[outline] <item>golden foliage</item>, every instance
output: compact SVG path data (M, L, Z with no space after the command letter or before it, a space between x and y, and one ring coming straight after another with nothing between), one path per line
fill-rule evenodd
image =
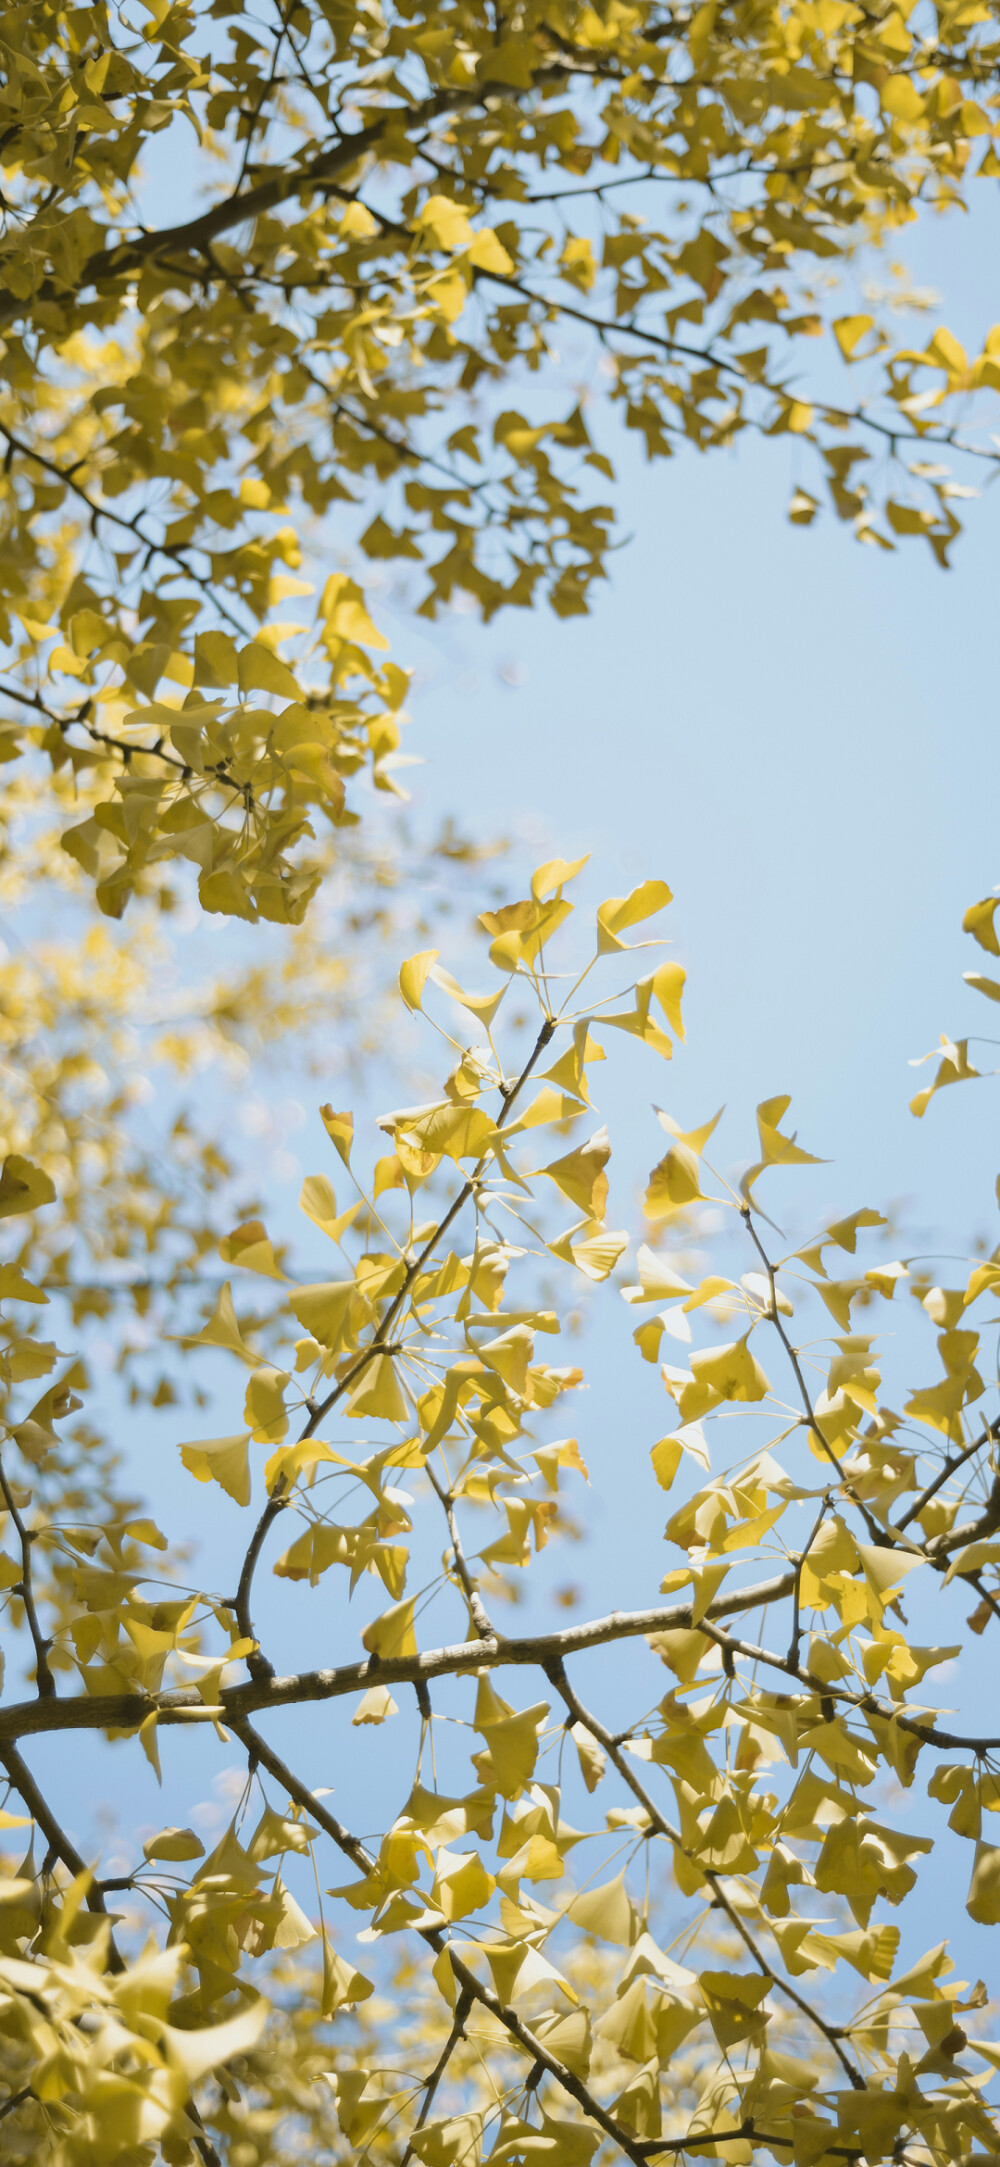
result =
M8 5L0 25L1 290L0 622L4 759L39 756L63 806L69 781L90 800L61 838L111 917L186 860L206 911L299 924L322 876L315 836L357 820L348 785L363 766L379 789L397 792L405 679L347 570L329 570L330 533L351 535L370 562L420 566L426 616L466 592L486 614L546 597L563 617L585 611L613 535L600 392L651 458L728 446L745 430L794 439L839 517L878 548L922 536L945 563L968 487L946 461L997 462L990 434L957 436L954 413L1000 389L1000 326L969 356L945 325L920 344L899 345L890 304L842 313L858 252L890 243L921 206L964 202L973 177L996 177L998 35L988 0L938 0L925 11L818 0L673 10L657 0L531 0L501 19L477 0L394 8L300 0L249 17L234 1L145 5L139 28L106 6ZM173 223L145 216L143 156L158 139L205 205ZM797 390L803 341L829 333L830 369ZM790 517L809 525L820 499L799 483ZM871 385L859 399L849 372L862 367Z
M0 1605L16 1670L0 1709L9 1857L0 1887L0 2159L56 2167L285 2167L305 2157L433 2167L691 2158L964 2167L999 2151L989 2085L1000 2059L942 1945L897 1972L896 1907L913 1917L942 1823L968 1849L970 1918L1000 1922L1000 1736L946 1730L923 1684L1000 1616L1000 1425L981 1343L1000 1252L932 1274L881 1246L882 1214L865 1206L778 1254L759 1186L818 1159L797 1141L784 1094L761 1103L736 1184L713 1161L716 1116L687 1131L663 1111L641 1217L620 1197L593 1069L612 1055L671 1062L683 1036L684 969L671 958L620 988L672 899L659 876L604 901L574 958L570 888L585 860L538 866L527 895L482 911L490 981L469 991L427 944L402 961L394 1019L445 1047L431 1097L368 1121L325 1103L329 1156L301 1188L317 1268L303 1279L228 1151L178 1100L203 1063L261 1064L271 1043L347 1018L363 896L381 941L391 874L359 823L357 777L398 795L407 686L344 552L415 569L425 617L465 592L486 615L546 598L562 617L585 611L613 539L607 406L653 457L787 435L864 542L923 536L944 564L967 489L940 456L996 464L995 442L954 416L1000 389L1000 330L970 357L945 325L906 347L855 277L922 207L966 203L972 177L997 177L997 20L988 0L939 0L918 10L817 0L670 8L652 0L526 0L519 8L301 0L250 17L234 1L144 0L139 15L44 0L1 17L0 898L32 935L0 964ZM589 1473L572 1422L579 1301L646 1310L632 1336L668 1403L636 1450L653 1508L671 1492L662 1578L607 1616L514 1635L496 1621L547 1546L573 1529ZM212 1849L186 1824L152 1831L117 1876L84 1857L30 1764L33 1740L94 1733L159 1766L170 1732L189 1725L241 1755L240 1797ZM174 1472L244 1529L235 1592L197 1584L159 1504L124 1491L84 1352L89 1320L106 1318L133 1396L173 1404L180 1361L230 1377L220 1435L177 1435ZM403 1697L420 1713L413 1754L399 1747L364 1842L272 1743L271 1712L344 1700L362 1769ZM217 976L171 980L170 911L199 910L280 929ZM255 1586L266 1563L294 1620L322 1584L335 1645L281 1678L258 1633ZM896 1411L875 1326L888 1302L934 1333L937 1350ZM156 138L185 145L202 207L150 225L143 162ZM946 1620L939 1645L916 1644L901 1606L913 1576ZM613 1723L591 1705L586 1656L616 1648ZM978 1071L957 1040L912 1108ZM920 1782L932 1835L880 1818ZM351 1046L383 1035L379 988L367 984ZM965 918L982 950L1000 953L991 896ZM143 1141L135 1104L163 1078L164 1121ZM694 1245L706 1203L722 1220L711 1271ZM804 340L820 336L827 364L793 389ZM789 516L808 526L821 500L797 483ZM328 909L345 881L350 956ZM976 1597L964 1631L955 1625L954 1582Z
M245 1223L219 1245L235 1272L264 1277L297 1358L282 1368L227 1281L197 1341L236 1360L235 1430L181 1446L184 1467L251 1515L237 1595L168 1591L169 1545L156 1523L112 1497L87 1528L68 1520L66 1426L86 1383L33 1329L32 1226L56 1206L51 1181L23 1155L7 1156L0 1206L29 1227L6 1290L6 1597L33 1644L35 1696L0 1712L0 1760L45 1843L0 1889L0 2025L9 2071L12 2142L66 2166L135 2157L284 2160L301 2134L358 2152L443 2167L483 2152L574 2167L608 2139L632 2161L714 2145L742 2159L918 2156L955 2162L994 2141L983 2093L995 2052L965 2021L987 1997L952 1985L943 1946L893 1982L898 1930L882 1914L915 1893L933 1838L887 1825L869 1801L880 1771L908 1790L928 1755L928 1795L971 1846L968 1910L980 1922L999 1916L997 1858L982 1815L1000 1808L999 1739L946 1731L921 1692L925 1676L961 1649L912 1644L898 1602L913 1572L975 1590L974 1632L999 1609L1000 1493L989 1471L1000 1420L983 1413L975 1309L1000 1272L980 1262L945 1291L902 1260L832 1276L881 1220L862 1209L786 1256L766 1249L755 1191L770 1170L816 1162L787 1129L787 1097L757 1109L761 1159L735 1190L708 1157L714 1122L673 1141L695 1168L694 1195L720 1205L754 1268L692 1283L646 1245L628 1304L675 1298L710 1336L685 1369L662 1365L680 1426L652 1445L650 1481L669 1491L686 1463L697 1483L667 1521L663 1598L601 1620L512 1637L493 1621L505 1588L551 1540L586 1469L575 1439L547 1439L583 1374L548 1345L561 1314L538 1304L537 1277L606 1284L630 1237L607 1231L609 1139L603 1128L535 1171L539 1129L591 1124L589 1065L603 1056L595 1025L634 1015L635 992L601 998L609 927L657 920L670 891L655 881L598 909L591 954L562 976L571 866L557 865L541 895L484 915L498 982L485 1041L460 1052L440 1100L383 1116L402 1174L373 1197L350 1116L324 1115L362 1207L342 1213L327 1175L308 1177L302 1202L337 1251L328 1282L299 1286L278 1263L262 1223ZM163 1829L123 1883L94 1880L26 1766L18 1741L58 1727L129 1733L155 1763L171 1725L204 1721L245 1750L248 1776L232 1820L208 1855L192 1830ZM421 1740L373 1845L356 1838L256 1726L270 1708L350 1697L361 1729L394 1719L400 1686L416 1688ZM278 1678L254 1628L253 1580L276 1528L294 1532L272 1569L285 1581L373 1577L384 1605L339 1665ZM910 1285L935 1331L943 1376L912 1392L901 1418L883 1400L874 1331L853 1332L851 1310L902 1299ZM589 1648L622 1643L621 1703L630 1702L626 1644L648 1642L671 1676L655 1710L609 1727L587 1697L581 1662ZM375 1980L331 1933L319 1893L330 1842L353 1870L327 1893L359 1917ZM773 1432L713 1474L710 1436L741 1402L762 1410ZM401 971L404 1007L451 1014L464 991L423 957ZM503 1053L512 988L538 1003L535 1045L513 1073ZM836 1336L801 1353L789 1321L818 1297L841 1310ZM607 1806L582 1829L562 1817L572 1741L586 1799L606 1786ZM816 1974L846 1969L864 1982L854 2013L833 2023ZM431 1695L450 1678L464 1712L467 1770ZM116 1937L106 1898L122 1884L141 1911ZM293 1893L299 1859L313 1861L317 1917ZM428 1580L424 1523L438 1515L446 1549ZM690 1215L691 1184L668 1201L675 1241ZM586 1215L566 1233L549 1223L566 1196ZM323 1969L310 1989L303 1955L318 1940ZM160 1912L167 1941L141 1940ZM764 1646L746 1621L767 1611Z

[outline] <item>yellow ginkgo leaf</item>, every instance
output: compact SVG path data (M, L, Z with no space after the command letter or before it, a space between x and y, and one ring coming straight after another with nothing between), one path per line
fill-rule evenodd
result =
M608 1883L577 1895L569 1905L567 1915L576 1925L600 1938L621 1947L629 1948L636 1937L639 1922L626 1886L626 1879L624 1872Z
M379 1353L367 1364L344 1410L348 1416L358 1419L365 1417L384 1420L394 1423L405 1423L410 1417L410 1410L400 1387L393 1359L385 1353Z
M995 925L995 914L1000 904L1000 894L994 894L984 898L966 910L962 923L963 931L970 933L982 948L993 955L1000 956L1000 944Z
M748 1199L754 1184L764 1170L772 1165L814 1165L824 1163L799 1147L794 1134L790 1137L781 1134L780 1123L791 1102L789 1094L781 1094L758 1104L757 1117L761 1155L759 1162L750 1168L741 1181L741 1193Z
M602 1222L608 1194L608 1180L605 1170L611 1150L607 1129L602 1127L586 1143L539 1170L550 1178L591 1220Z
M185 1862L204 1856L204 1845L200 1839L191 1829L173 1826L162 1830L142 1843L146 1861Z
M324 2018L332 2017L339 2009L368 1999L374 1992L373 1983L334 1951L328 1936L324 1934L324 1949L322 2011Z
M856 349L868 331L874 329L874 319L869 315L858 314L839 318L833 322L832 328L842 355L847 362L856 358Z
M353 1342L373 1314L371 1303L353 1278L293 1288L288 1297L289 1307L308 1332L330 1351Z
M748 1343L749 1335L745 1335L736 1342L692 1353L691 1368L697 1384L708 1388L719 1400L753 1402L763 1399L771 1388L768 1378L752 1353Z
M223 1262L236 1264L243 1268L284 1282L285 1275L276 1261L272 1245L260 1220L250 1220L239 1226L219 1243L219 1255Z
M281 1443L287 1433L288 1418L284 1402L284 1392L290 1381L287 1373L267 1365L260 1365L248 1380L244 1408L244 1419L255 1442Z
M260 2040L268 2015L267 2003L259 1999L226 2022L212 2026L185 2031L164 2024L160 2036L161 2046L168 2066L178 2071L188 2085L194 2084L208 2072L221 2066L236 2057L250 2053Z
M414 1625L415 1598L408 1598L393 1605L364 1629L361 1636L363 1645L369 1653L387 1660L394 1659L404 1660L418 1653Z
M22 1156L12 1153L5 1158L0 1176L0 1219L32 1211L55 1200L56 1192L50 1177L41 1169Z
M430 972L431 980L452 998L474 1015L486 1031L490 1028L497 1012L508 991L508 985L506 981L495 993L480 995L467 992L447 970L437 964Z
M456 1105L446 1101L400 1122L399 1132L404 1141L422 1152L449 1156L457 1161L463 1158L479 1158L492 1147L498 1134L495 1122L483 1109L475 1105Z
M431 1901L448 1921L464 1918L488 1904L496 1885L494 1878L487 1871L477 1853L453 1854L442 1848L438 1856Z
M401 965L398 976L399 990L405 1004L412 1012L421 1009L423 991L432 967L438 958L440 951L436 949L429 949L416 954Z
M249 1505L251 1496L251 1483L248 1452L249 1434L245 1431L232 1436L180 1445L182 1463L199 1482L215 1480L238 1505Z
M654 1221L669 1217L703 1197L698 1156L687 1143L678 1140L651 1171L642 1206L647 1218Z
M349 1164L354 1128L353 1114L349 1112L335 1112L332 1106L328 1104L320 1108L321 1118L328 1133L345 1165Z
M422 239L434 246L450 251L461 249L467 246L472 238L468 212L450 198L439 193L427 199L421 207L416 223Z
M282 1447L267 1460L265 1468L265 1484L270 1495L280 1480L286 1488L291 1488L302 1474L310 1474L318 1465L331 1463L347 1466L352 1464L318 1438L303 1438L293 1444Z
M633 890L628 896L610 898L600 905L597 912L598 938L598 951L601 955L618 951L631 945L618 938L622 932L662 910L672 901L672 892L664 880L648 880Z
M361 588L344 574L338 573L328 577L321 597L320 614L324 622L324 642L330 652L338 642L346 642L379 649L386 649L389 643L372 621L367 611Z
M247 1346L243 1339L233 1305L231 1285L227 1280L221 1288L213 1315L199 1333L184 1335L182 1344L220 1347L237 1354L248 1367L255 1368L263 1359Z
M306 1176L300 1195L300 1209L333 1241L338 1242L363 1209L359 1199L346 1208L344 1212L338 1213L334 1189L325 1175Z
M510 275L514 270L514 262L493 230L487 227L478 229L468 250L468 262L476 268L502 277Z
M572 861L556 858L545 862L536 869L531 879L531 894L535 901L541 903L545 901L578 875L589 862L589 854Z

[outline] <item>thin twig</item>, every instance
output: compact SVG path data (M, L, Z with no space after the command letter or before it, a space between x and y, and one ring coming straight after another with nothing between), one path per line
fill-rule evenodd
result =
M795 1561L793 1596L793 1624L787 1658L788 1666L797 1671L801 1636L800 1599L802 1570L828 1511L830 1501L828 1493L824 1498L815 1522L803 1550Z
M457 1997L452 2029L435 2066L426 2080L424 2095L415 2125L416 2131L423 2127L430 2111L438 2088L452 2055L459 2043L465 2036L465 2023L473 2005L473 1996L464 1986ZM408 2141L398 2167L407 2167L412 2154L412 2141Z
M129 516L115 511L105 503L94 498L75 478L75 468L66 468L14 434L4 423L0 421L0 435L14 452L36 464L67 488L89 509L93 521L102 519L127 532L146 549L175 563L184 574L209 597L217 611L241 638L249 637L248 629L219 598L217 584L214 580L197 572L190 562L187 550L150 536L139 524L141 514Z
M439 1224L407 1267L402 1284L379 1323L371 1341L360 1352L334 1388L313 1407L298 1440L299 1444L312 1437L331 1409L342 1400L375 1357L386 1350L410 1290L466 1203L475 1195L488 1158L484 1155L458 1192ZM242 1565L234 1606L241 1637L256 1641L251 1608L252 1586L257 1563L269 1529L288 1503L290 1494L284 1478L280 1477L256 1525ZM500 1085L504 1118L510 1114L520 1093L557 1028L554 1020L546 1015L527 1063L511 1086ZM273 1666L258 1650L247 1659L252 1677L273 1677Z
M951 1475L956 1472L978 1452L995 1440L1000 1432L1000 1417L988 1427L959 1454L947 1458L937 1474L895 1524L902 1532L914 1518L919 1519L924 1509Z
M451 1494L443 1488L429 1460L424 1467L429 1480L444 1510L451 1540L455 1569L465 1594L477 1633L484 1639L495 1641L497 1634L483 1603L479 1589L467 1563L461 1541Z
M41 1699L55 1698L56 1685L48 1660L48 1651L52 1643L42 1632L35 1605L32 1580L32 1533L27 1529L14 1498L6 1472L0 1458L0 1491L18 1536L22 1563L22 1578L13 1591L20 1594L35 1653L37 1691Z

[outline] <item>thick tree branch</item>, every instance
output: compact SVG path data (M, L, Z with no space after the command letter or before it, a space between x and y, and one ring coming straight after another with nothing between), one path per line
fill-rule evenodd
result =
M691 1604L618 1613L550 1633L516 1638L478 1638L403 1658L372 1657L334 1668L263 1677L222 1689L218 1703L208 1708L195 1688L179 1688L159 1694L83 1695L54 1700L33 1700L0 1708L0 1744L26 1736L89 1730L135 1728L153 1712L166 1727L217 1718L229 1725L263 1712L363 1694L374 1685L413 1684L419 1691L438 1677L472 1675L481 1669L547 1667L554 1661L595 1648L693 1626ZM717 1619L769 1606L794 1592L795 1574L791 1571L743 1591L718 1596L698 1619L696 1628L731 1652L795 1677L806 1690L894 1724L936 1750L980 1755L1000 1750L1000 1736L957 1734L907 1712L904 1704L881 1702L871 1693L854 1693L839 1682L820 1681L789 1658L716 1629Z
M367 1691L373 1684L421 1684L447 1675L467 1675L481 1668L543 1666L553 1657L692 1625L691 1603L609 1615L550 1633L516 1638L475 1639L404 1658L368 1658L335 1668L261 1678L222 1689L218 1706L223 1722L274 1709L333 1699ZM46 1702L31 1701L0 1708L0 1740L48 1732L135 1727L154 1710L165 1724L211 1719L211 1714L195 1688L180 1688L157 1695L78 1696ZM791 1592L794 1577L791 1571L742 1591L718 1596L707 1609L709 1619L772 1604Z
M509 94L509 85L486 81L473 87L436 90L430 97L411 105L385 106L369 124L348 135L338 131L335 140L304 163L273 168L249 190L235 190L195 218L174 226L141 232L111 247L98 250L85 261L75 280L62 285L48 278L26 299L10 293L0 298L0 328L30 314L38 305L69 307L91 286L106 294L116 281L124 284L146 265L165 255L200 255L215 238L321 189L376 154L385 136L402 130L419 130L445 114L474 110L495 93ZM535 71L534 81L541 86L563 82L579 70L567 65L555 65Z

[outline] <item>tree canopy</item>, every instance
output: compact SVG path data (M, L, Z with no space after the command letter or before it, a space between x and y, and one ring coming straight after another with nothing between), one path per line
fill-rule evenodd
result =
M399 795L408 675L368 606L365 564L396 563L413 609L589 608L616 546L614 467L625 427L654 459L730 446L745 430L791 441L794 523L830 508L870 545L923 536L945 565L971 475L995 473L1000 326L971 358L892 265L904 229L999 175L996 7L817 0L414 6L315 0L261 10L144 1L133 10L12 5L2 15L0 897L34 939L0 959L0 1596L8 1674L0 1706L0 2160L77 2167L274 2167L359 2157L370 2167L564 2167L711 2158L742 2167L969 2167L999 2154L989 1982L960 1982L945 1944L913 1949L931 1876L957 1872L971 1921L1000 1924L1000 1723L949 1720L934 1680L989 1645L1000 1615L1000 1420L991 1358L1000 1258L956 1229L948 1260L923 1258L870 1202L789 1243L775 1222L797 1168L816 1167L782 1093L737 1114L738 1144L644 1105L683 1046L686 969L663 944L672 892L661 873L573 915L586 860L547 859L521 896L480 868L488 842L386 843L360 782ZM640 1416L601 1446L642 1466L646 1515L665 1521L662 1574L630 1573L607 1614L509 1630L518 1593L587 1513L582 1305L633 1364ZM301 1185L302 1250L246 1192L224 1119L187 1112L183 1086L208 1058L264 1082L276 1045L313 1069L318 1019L364 1109L321 1105L325 1156ZM180 1822L135 1839L124 1869L77 1846L84 1747L168 1779L192 1734L241 1768L217 1841ZM653 1164L640 1199L619 1180L600 1085L621 1071ZM172 1408L169 1468L108 1425L108 1372L134 1427ZM944 1039L911 1113L977 1072L968 1039ZM374 1048L407 1102L372 1115L363 1064ZM993 894L969 906L965 933L1000 956ZM430 901L478 905L473 951L453 909L430 946ZM200 928L196 963L171 945L178 908ZM156 1090L169 1118L169 1152L139 1118ZM192 1544L208 1498L227 1542Z
M363 765L382 789L397 788L404 678L347 570L328 569L331 533L412 574L426 615L463 591L487 614L547 598L562 616L584 611L613 545L616 424L635 434L651 458L728 446L747 429L793 440L791 519L808 525L823 501L871 545L922 535L945 563L977 470L994 473L1000 325L970 357L947 326L897 325L891 252L917 214L969 203L972 180L997 176L996 11L983 0L901 7L844 0L662 6L659 0L391 7L311 0L246 13L236 4L70 8L42 3L4 10L0 102L3 483L0 569L7 759L39 747L61 807L79 806L62 839L111 916L187 858L206 910L299 923L321 876L321 835L356 818L348 785ZM148 223L142 161L161 140L173 182ZM163 217L194 176L209 199ZM885 259L881 301L865 298L873 264ZM920 299L895 277L899 305Z

